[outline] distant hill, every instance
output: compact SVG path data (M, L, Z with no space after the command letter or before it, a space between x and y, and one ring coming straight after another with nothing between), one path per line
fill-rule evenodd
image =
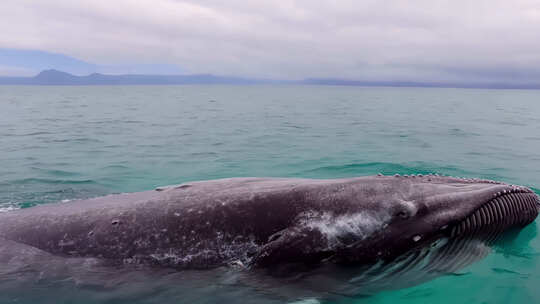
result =
M407 82L399 81L364 81L328 78L310 78L302 80L277 80L244 78L206 74L182 75L139 75L135 74L117 75L108 75L96 73L84 76L78 76L52 69L48 70L44 70L34 77L0 77L0 85L170 85L193 84L231 84L235 85L256 84L279 84L302 85L326 85L349 86L375 86L398 87L431 87L454 88L484 88L507 89L540 89L540 84L516 84L494 83L488 84L454 83Z
M185 75L108 75L95 73L85 76L78 76L52 69L50 70L45 70L33 77L0 77L0 84L21 85L131 85L186 84L251 84L274 83L277 81L240 78L236 77L218 76L207 74Z
M396 81L364 81L328 78L308 78L301 81L302 84L311 85L325 85L348 86L384 87L416 87L449 88L474 88L497 89L540 89L540 84L535 83L525 84L490 83L482 83L450 82L446 83L442 82L418 82Z

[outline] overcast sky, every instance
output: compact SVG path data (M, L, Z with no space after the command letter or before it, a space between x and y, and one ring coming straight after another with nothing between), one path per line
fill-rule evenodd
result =
M441 81L529 83L540 82L540 1L516 0L463 1L459 0L443 1L372 1L352 0L348 1L284 0L275 1L207 0L182 1L174 0L90 0L50 0L46 1L0 0L0 48L11 54L0 61L0 74L23 74L32 72L48 65L48 56L56 56L90 65L89 70L117 73L129 72L162 73L206 73L267 78L298 79L309 77L323 77L364 80L409 81ZM27 59L32 53L42 55L41 64L29 64Z

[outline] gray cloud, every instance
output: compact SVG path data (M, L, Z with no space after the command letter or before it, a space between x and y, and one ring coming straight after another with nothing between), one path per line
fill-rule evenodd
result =
M504 1L439 1L435 0L407 1L327 1L289 0L277 1L204 0L182 1L166 0L138 1L122 0L114 1L102 0L82 1L55 0L45 1L3 0L0 6L0 47L34 49L66 54L86 61L104 65L129 64L174 64L189 72L294 79L308 77L328 77L367 80L492 82L540 82L540 2L526 0Z

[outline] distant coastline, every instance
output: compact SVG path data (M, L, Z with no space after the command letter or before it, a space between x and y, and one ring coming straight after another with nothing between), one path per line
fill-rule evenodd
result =
M149 75L137 74L111 75L95 73L84 76L79 76L52 69L41 71L37 76L29 77L0 77L0 85L64 85L68 86L79 85L178 85L201 84L209 85L214 84L241 85L274 84L299 85L320 85L343 86L366 86L389 87L422 87L445 88L475 88L498 89L540 89L540 84L533 83L525 84L487 83L486 84L470 83L442 83L393 81L364 81L333 78L309 78L301 80L280 80L247 78L227 76L218 76L210 74L176 75Z

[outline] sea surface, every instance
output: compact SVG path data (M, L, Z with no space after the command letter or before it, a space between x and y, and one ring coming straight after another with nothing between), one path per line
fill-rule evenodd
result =
M392 88L317 86L0 86L0 212L66 200L99 196L106 194L147 190L160 186L191 181L240 176L334 178L382 174L419 174L436 173L453 176L486 178L529 186L538 193L540 188L540 91L430 88ZM347 303L540 303L540 241L536 222L527 227L512 242L494 248L487 258L466 268L417 286L338 300ZM119 273L104 285L80 284L71 278L44 283L36 279L22 288L13 283L18 274L0 279L0 291L10 296L0 298L11 303L187 303L207 297L205 303L220 303L219 289L211 279L202 274L197 278L208 291L200 294L168 281L179 274L168 272L161 275L147 274L136 276ZM229 300L246 301L239 289L227 289ZM266 292L261 288L251 292Z

